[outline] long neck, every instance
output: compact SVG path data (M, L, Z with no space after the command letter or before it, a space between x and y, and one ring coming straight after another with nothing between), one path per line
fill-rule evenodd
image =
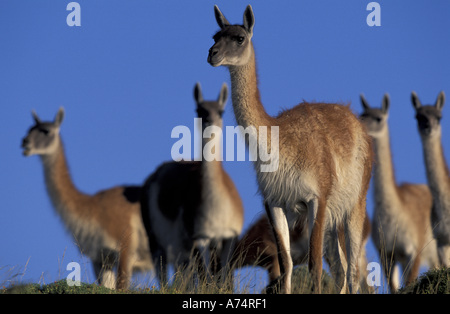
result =
M222 126L213 128L216 132L212 132L211 138L203 138L202 143L203 157L201 165L202 171L202 180L204 183L202 186L203 191L202 191L204 198L207 198L217 191L217 189L212 187L217 187L217 182L220 183L222 182L223 169L221 160L223 159L222 152Z
M376 160L376 164L374 168L374 188L376 199L383 202L389 201L398 200L398 196L394 170L393 165L390 145L389 132L387 125L382 132L382 133L373 138L375 156Z
M441 134L439 133L432 137L422 137L423 146L427 177L430 188L433 194L439 193L437 194L444 195L450 193L450 184L449 171L444 156L441 139Z
M255 55L253 46L250 60L246 65L240 66L229 66L231 81L232 102L237 124L245 128L250 125L255 127L262 126L271 126L271 117L266 112L261 102L257 79Z
M42 162L43 162L46 187L54 207L64 220L69 219L68 214L76 214L77 209L79 211L86 207L80 205L80 203L87 200L88 196L78 191L72 181L65 156L63 145L61 140L60 140L58 147L53 154L41 155Z

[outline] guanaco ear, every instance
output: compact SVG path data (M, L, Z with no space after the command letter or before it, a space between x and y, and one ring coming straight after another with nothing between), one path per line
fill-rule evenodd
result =
M422 106L420 101L415 91L412 91L411 96L411 100L413 105L416 110L417 110Z
M60 126L63 120L64 116L64 108L62 107L60 107L56 115L54 120L54 124L57 126Z
M225 26L230 25L229 21L226 19L216 4L214 7L214 9L215 17L218 24L221 29L223 29Z
M382 105L381 110L382 108L382 112L386 114L386 112L387 114L390 106L390 97L388 93L386 93L383 98Z
M201 88L201 86L199 82L197 82L194 89L194 97L197 104L198 105L202 103L203 103L203 98Z
M32 114L33 120L34 120L36 124L41 124L42 122L35 111L36 110L32 110Z
M223 83L219 96L217 101L218 101L220 108L220 112L221 110L223 114L223 111L225 107L228 96L228 88L226 83Z
M244 14L244 27L251 36L253 33L253 29L255 22L255 20L252 8L250 4L246 7Z
M366 99L365 98L364 94L362 92L360 95L360 99L362 106L364 110L365 111L369 110L371 108Z
M445 95L444 91L441 91L437 98L435 105L436 108L440 111L441 111L445 101Z

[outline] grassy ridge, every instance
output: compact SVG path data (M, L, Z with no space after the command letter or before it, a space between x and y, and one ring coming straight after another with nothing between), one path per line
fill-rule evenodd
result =
M437 269L432 269L422 275L414 282L408 286L403 288L398 291L398 293L403 294L450 294L450 268L435 268Z
M94 284L81 283L81 286L69 286L65 279L60 280L49 284L41 285L36 283L24 284L14 284L6 288L0 289L0 294L230 294L234 293L230 286L221 286L214 282L202 282L193 287L191 279L183 276L175 276L171 284L157 289L154 287L148 287L117 291ZM296 283L293 287L293 293L300 294L304 294L311 293L312 282L306 266L295 268L292 281ZM323 288L323 293L334 293L334 286L332 278L325 272L323 272L322 284ZM245 289L242 293L246 293Z
M69 286L65 279L50 284L42 285L34 283L28 284L17 284L6 288L0 289L0 294L194 294L230 294L234 292L229 288L225 288L213 283L203 283L193 288L183 279L175 279L171 286L164 287L158 290L153 287L117 291L94 284L81 283L81 286ZM430 270L422 275L412 284L399 290L397 294L450 294L450 268L439 268ZM299 267L294 270L293 281L293 293L298 294L306 294L311 293L311 279L306 267ZM322 279L323 293L336 293L332 279L325 271Z

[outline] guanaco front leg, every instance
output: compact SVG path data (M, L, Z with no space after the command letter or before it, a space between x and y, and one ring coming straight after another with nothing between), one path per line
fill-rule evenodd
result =
M286 293L291 293L291 277L293 268L293 264L290 252L290 238L288 224L283 208L270 205L265 202L265 208L270 221L276 242L281 276L273 283L271 283L271 287L268 287L268 291L274 288L275 292L279 286L280 291L277 292Z

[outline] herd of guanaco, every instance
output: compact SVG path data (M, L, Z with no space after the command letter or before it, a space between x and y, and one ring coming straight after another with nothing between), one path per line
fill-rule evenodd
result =
M270 275L266 292L291 293L293 266L307 263L312 280L312 291L320 294L323 259L327 262L338 292L358 293L365 269L365 245L371 235L377 249L391 291L399 290L401 274L407 284L418 276L420 265L450 267L450 177L442 147L440 119L446 96L441 91L434 105L422 105L415 91L411 96L422 146L428 184L397 183L394 174L388 125L390 99L388 93L383 98L381 108L372 108L361 93L362 114L358 117L345 105L333 103L302 103L275 116L269 116L262 104L257 80L255 52L252 42L255 19L252 7L248 5L244 11L243 24L231 24L215 5L214 12L219 29L213 38L214 42L208 53L207 62L214 67L224 66L229 70L231 85L231 103L237 124L245 128L252 126L257 130L246 140L261 140L258 127L279 127L276 141L267 133L262 153L272 153L279 165L275 171L261 171L264 161L259 157L253 162L258 186L266 212L243 235L244 209L238 190L219 160L162 162L143 184L134 186L118 186L89 195L79 191L72 181L60 133L65 111L61 107L52 122L43 122L33 110L34 124L22 142L24 156L39 155L43 166L46 187L53 206L79 246L81 252L90 258L99 284L116 289L128 289L134 271L154 271L162 284L167 282L167 268L169 264L194 271L206 280L219 278L224 284L236 268L248 265L264 267ZM200 83L193 87L197 116L202 122L202 132L212 127L222 128L222 117L229 95L228 86L224 83L216 100L204 101ZM374 192L374 213L371 224L366 209L366 199L371 179ZM220 137L203 138L202 148L215 146Z

